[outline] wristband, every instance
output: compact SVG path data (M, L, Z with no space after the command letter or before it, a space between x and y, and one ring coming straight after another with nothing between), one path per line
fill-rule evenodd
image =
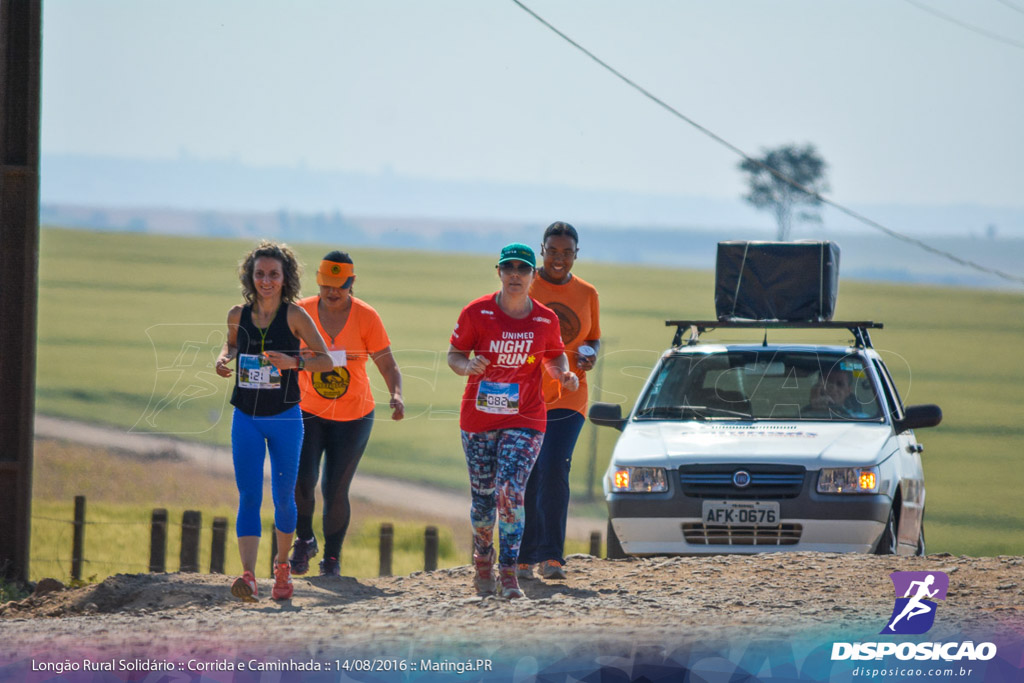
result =
M305 363L304 359L300 356L298 360L297 370L302 371L305 367Z

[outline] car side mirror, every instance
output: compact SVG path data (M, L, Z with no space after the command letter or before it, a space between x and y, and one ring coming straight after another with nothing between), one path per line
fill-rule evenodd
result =
M936 426L941 423L942 417L942 412L939 406L932 404L925 404L921 405L913 405L905 407L905 413L904 418L895 422L895 432L898 434L911 429L930 427Z
M612 403L593 402L589 410L589 418L594 425L612 427L620 431L623 430L627 420L622 417L622 412L621 405Z

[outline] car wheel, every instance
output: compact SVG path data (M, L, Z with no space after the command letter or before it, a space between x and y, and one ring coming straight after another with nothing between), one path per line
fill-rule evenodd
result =
M609 520L607 526L606 559L622 559L626 557L620 544L610 519Z
M874 554L879 555L896 555L898 547L897 522L895 511L895 507L890 509L887 523L875 549Z

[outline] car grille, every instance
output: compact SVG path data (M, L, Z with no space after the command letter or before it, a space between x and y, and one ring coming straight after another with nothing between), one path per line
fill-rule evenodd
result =
M796 498L802 490L806 471L802 466L722 464L724 465L687 465L679 468L680 483L684 495L699 498L745 499L773 499ZM742 489L733 483L733 475L740 470L748 472L750 476L750 484Z
M782 524L767 526L742 527L727 525L708 525L701 523L684 523L682 527L684 539L688 544L703 545L755 546L781 546L794 545L799 542L802 532L802 524Z

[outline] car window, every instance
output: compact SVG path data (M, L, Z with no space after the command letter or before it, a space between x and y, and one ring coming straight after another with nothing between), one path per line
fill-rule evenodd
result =
M708 354L683 354L664 358L639 405L636 415L637 419L765 419L855 421L880 421L882 417L881 405L865 360L859 356L786 350L782 351L731 351Z
M873 359L873 363L880 379L885 400L892 420L900 419L903 413L902 403L900 399L890 374L884 364L877 359Z

